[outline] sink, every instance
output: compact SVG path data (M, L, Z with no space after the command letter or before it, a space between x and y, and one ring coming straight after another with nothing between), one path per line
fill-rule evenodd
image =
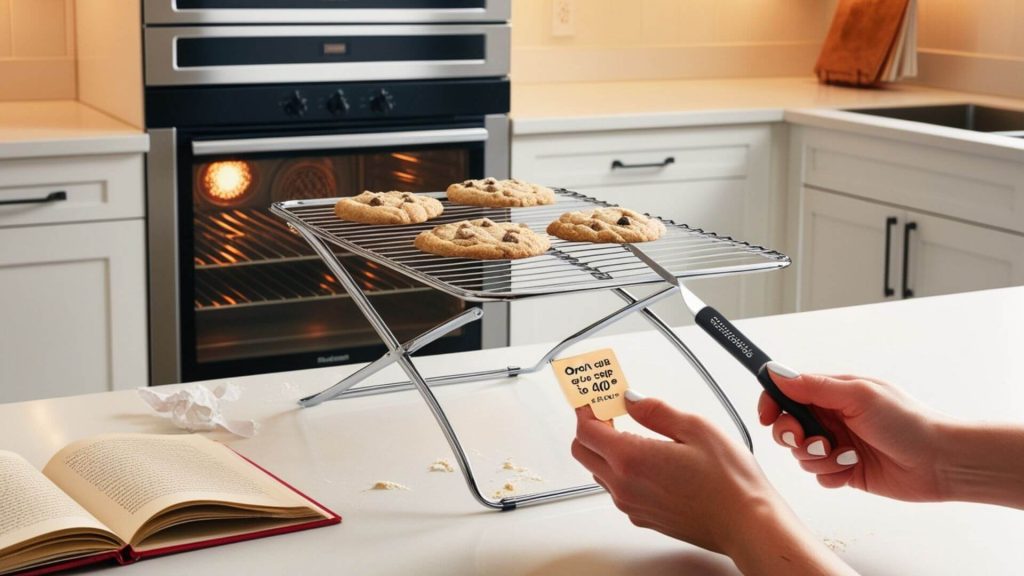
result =
M848 109L844 111L869 115L917 122L934 125L1024 138L1024 111L997 108L973 104L941 105L867 109Z

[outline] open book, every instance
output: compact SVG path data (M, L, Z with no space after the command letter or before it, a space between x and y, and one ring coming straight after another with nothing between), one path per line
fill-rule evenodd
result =
M17 454L0 450L0 574L19 572L41 574L111 559L123 564L148 557L339 523L341 518L223 445L198 435L114 434L80 440L61 449L40 472Z

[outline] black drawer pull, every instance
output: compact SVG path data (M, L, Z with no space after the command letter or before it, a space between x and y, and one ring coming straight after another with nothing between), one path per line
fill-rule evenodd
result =
M45 197L40 198L28 199L0 200L0 205L36 204L41 204L68 200L66 191L55 191L57 192L52 192Z
M892 234L893 229L897 224L899 220L895 217L888 217L886 220L886 230L884 260L884 279L883 288L885 297L889 297L895 295L895 290L890 285L891 246Z
M917 229L917 222L907 222L904 228L904 243L902 288L903 298L914 298L914 291L908 286L910 249L910 242L911 232Z
M619 160L614 160L611 165L611 170L622 169L632 169L655 168L663 168L675 163L675 157L667 157L662 162L654 163L630 164L626 164Z

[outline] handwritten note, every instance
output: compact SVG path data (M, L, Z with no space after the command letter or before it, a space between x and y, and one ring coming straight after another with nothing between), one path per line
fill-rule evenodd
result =
M602 349L585 354L551 361L551 365L568 401L573 408L578 408L589 404L598 419L606 421L627 413L624 394L628 387L625 376L612 349Z

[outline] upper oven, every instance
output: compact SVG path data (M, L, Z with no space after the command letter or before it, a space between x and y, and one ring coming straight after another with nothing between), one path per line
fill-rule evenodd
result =
M401 80L502 77L509 73L510 27L506 24L460 25L264 26L225 26L147 27L145 34L146 85L151 87L164 86L278 83Z
M505 22L509 20L512 0L144 0L144 17L147 25L160 24L234 24L257 23L436 23L459 22Z

